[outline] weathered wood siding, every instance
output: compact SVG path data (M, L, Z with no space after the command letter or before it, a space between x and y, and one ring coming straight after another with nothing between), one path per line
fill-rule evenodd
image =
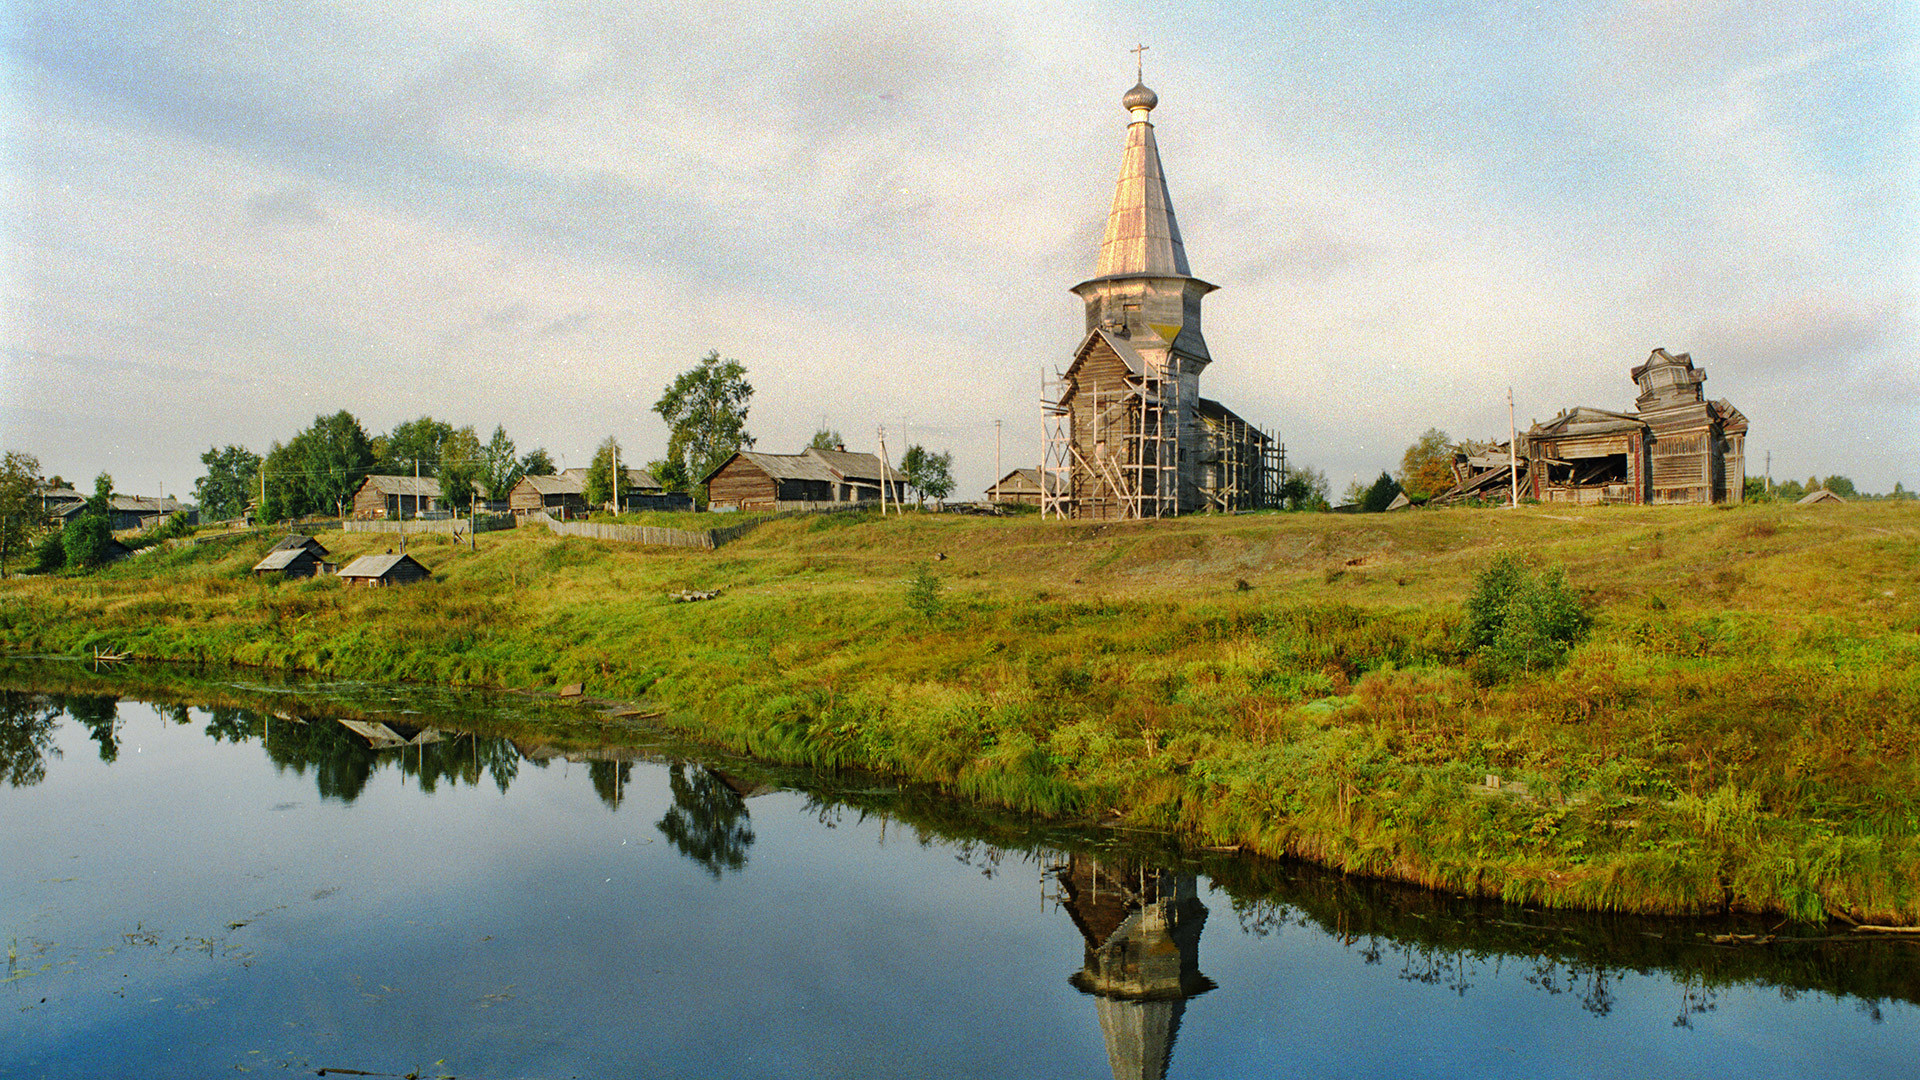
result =
M782 497L777 480L746 457L736 456L711 477L708 486L708 501L713 505L738 507L743 512L772 511L776 502Z

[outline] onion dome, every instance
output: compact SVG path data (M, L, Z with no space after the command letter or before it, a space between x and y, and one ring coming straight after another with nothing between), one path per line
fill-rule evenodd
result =
M1151 110L1156 107L1158 100L1157 94L1145 86L1143 82L1138 82L1123 97L1122 102L1124 107L1130 111L1137 110Z

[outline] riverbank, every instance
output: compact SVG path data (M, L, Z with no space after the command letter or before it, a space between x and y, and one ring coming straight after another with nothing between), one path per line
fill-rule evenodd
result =
M376 681L406 680L552 691L577 682L592 696L640 701L685 735L781 763L863 767L1019 811L1171 832L1196 845L1302 857L1351 872L1546 906L1670 913L1734 910L1912 925L1920 918L1920 515L1912 503L1847 506L1422 512L1364 517L1288 515L1109 524L851 514L775 522L718 552L676 551L555 538L538 529L485 534L474 551L440 538L407 540L436 580L400 590L346 590L336 580L271 584L246 576L272 538L243 538L153 553L89 577L11 580L0 595L0 646L11 652L126 652L155 659L239 663ZM1479 571L1501 551L1564 570L1595 617L1592 635L1558 669L1496 680L1459 643L1461 604ZM330 533L319 538L342 558L385 547L389 538ZM907 580L919 571L937 584L930 603L909 604ZM717 591L709 602L669 603L669 592Z

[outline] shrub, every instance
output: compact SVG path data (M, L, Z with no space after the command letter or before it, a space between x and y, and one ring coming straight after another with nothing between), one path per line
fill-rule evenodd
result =
M1495 676L1552 668L1588 634L1592 621L1558 567L1533 575L1513 555L1501 554L1477 577L1475 591L1466 603L1465 645L1480 657L1487 670Z
M80 516L67 526L61 539L66 555L66 566L76 569L94 566L105 561L109 545L112 541L110 523L105 516L89 513Z
M944 600L941 594L943 587L942 583L926 564L922 563L916 567L914 574L907 582L905 602L908 609L924 617L930 625L944 608Z
M63 531L55 530L47 533L34 545L35 569L43 573L57 571L65 567L67 558Z

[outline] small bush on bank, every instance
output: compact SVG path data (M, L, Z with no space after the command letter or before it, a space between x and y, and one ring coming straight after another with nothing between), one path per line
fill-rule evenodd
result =
M1593 622L1559 568L1531 574L1513 555L1502 553L1476 578L1475 591L1467 602L1464 644L1480 659L1484 671L1496 678L1552 668L1586 637Z

